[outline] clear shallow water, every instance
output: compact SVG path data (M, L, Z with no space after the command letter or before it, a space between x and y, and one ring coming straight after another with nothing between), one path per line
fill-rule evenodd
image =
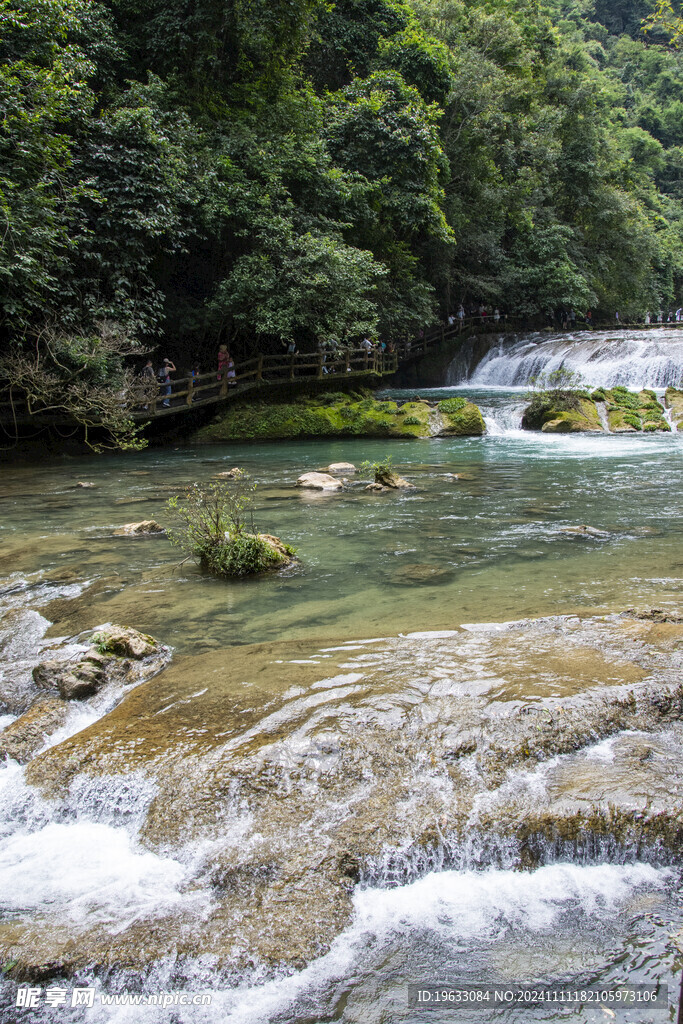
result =
M48 606L46 612L60 635L109 621L129 622L181 649L307 636L346 637L450 626L462 621L492 621L558 612L643 606L672 607L680 596L681 558L680 536L683 435L635 436L543 436L514 430L482 438L388 442L373 440L318 441L250 446L218 446L145 452L124 458L86 459L47 466L4 469L1 500L0 573L6 590L24 576L64 569L94 583L80 603ZM165 499L194 480L205 480L233 465L243 466L257 482L256 525L296 546L301 563L287 572L268 579L227 583L204 577L163 538L118 538L111 535L118 525L153 517L166 523ZM315 494L294 487L298 474L340 460L358 463L388 455L418 490L404 493L371 494L356 486L341 494ZM520 397L499 392L481 403L492 420ZM606 539L581 539L561 531L583 523L608 532ZM74 488L79 479L96 484L92 489Z
M203 694L220 709L222 679L230 677L230 647L276 641L377 637L559 613L679 607L683 564L680 539L683 436L544 436L518 431L522 389L461 389L482 406L490 431L485 438L401 442L353 440L243 446L184 447L115 458L70 460L44 466L4 468L0 498L0 599L6 608L26 602L26 585L57 637L108 621L132 624L175 646L177 668L157 680L159 707L146 709L144 691L137 694L139 714L175 714ZM416 1011L406 1005L409 981L531 982L669 982L673 999L681 959L670 936L683 927L678 873L646 865L547 864L529 874L502 870L433 872L397 887L357 889L354 918L325 955L299 974L266 981L257 968L237 989L216 988L210 956L179 966L172 956L156 960L142 989L214 990L211 1008L57 1010L19 1014L11 1005L14 991L0 981L0 1020L101 1022L287 1024L483 1021L487 1015ZM5 923L45 907L62 907L67 928L98 925L117 933L150 913L186 915L189 926L207 912L207 890L193 887L197 860L210 855L211 840L189 848L150 844L140 833L152 793L150 781L134 777L99 788L77 779L70 803L57 809L23 784L23 770L12 764L0 769L0 875ZM256 524L297 546L301 563L283 575L229 584L203 577L162 538L113 538L114 527L151 516L163 522L166 496L235 465L244 466L258 482ZM417 491L374 495L354 486L342 494L318 495L294 489L298 474L337 461L375 460L389 455ZM611 1020L603 1010L525 1010L490 1017L502 1021ZM5 641L4 657L20 659L43 632L37 617L29 635ZM249 691L244 713L267 714L276 694L266 688ZM226 817L222 828L238 847L249 829L247 814ZM341 702L356 683L347 673L323 681ZM616 1017L636 1024L667 1019L666 1013L630 1011ZM584 539L561 532L584 523L606 532L607 537ZM191 664L198 653L209 660L220 686ZM405 775L410 799L432 780ZM184 756L180 747L167 755L169 770ZM186 730L203 731L201 708ZM529 698L529 691L512 689L506 699ZM273 655L254 647L254 665ZM185 665L189 679L187 692L178 684ZM378 694L376 711L393 715ZM513 653L523 678L524 654ZM294 731L292 751L306 738ZM313 665L302 646L300 665Z

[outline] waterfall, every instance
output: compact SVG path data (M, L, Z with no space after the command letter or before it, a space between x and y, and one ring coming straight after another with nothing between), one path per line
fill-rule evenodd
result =
M496 341L474 365L460 354L448 367L447 384L466 383L474 387L517 387L526 385L530 377L565 367L580 374L588 385L610 387L621 385L634 389L646 387L660 389L679 385L683 376L683 332L663 328L649 331L625 330L619 333L602 331L553 334L533 333L520 340L503 338Z

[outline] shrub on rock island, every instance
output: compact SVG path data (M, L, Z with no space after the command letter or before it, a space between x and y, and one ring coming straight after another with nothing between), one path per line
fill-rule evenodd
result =
M217 576L236 577L257 574L281 568L289 564L295 553L293 548L271 535L258 533L254 524L253 499L256 486L243 471L238 470L231 481L214 481L206 485L196 483L188 488L183 501L177 495L168 501L167 507L176 520L176 528L169 531L169 538L189 556L196 558L203 569Z
M581 409L581 398L591 398L585 390L585 382L580 374L563 366L555 370L530 377L528 382L530 389L525 397L529 404L524 412L523 426L529 429L540 429L544 422L559 413L577 411Z

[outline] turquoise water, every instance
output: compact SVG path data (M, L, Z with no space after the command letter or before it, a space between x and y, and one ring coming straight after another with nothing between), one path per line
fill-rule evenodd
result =
M355 637L564 612L674 606L680 598L683 561L680 543L683 435L553 436L510 430L485 438L394 441L358 439L253 445L188 446L115 457L66 460L40 466L6 468L3 474L0 573L4 579L64 569L92 583L85 600L68 610L53 608L54 633L72 632L110 620L131 623L182 649L306 636ZM164 538L114 538L115 527L150 517L169 524L165 501L193 481L206 481L231 466L242 466L258 484L255 507L256 526L295 545L300 560L295 567L270 578L230 582L205 577ZM322 494L295 488L298 475L334 461L370 462L388 455L417 490L376 494L363 490L369 474L358 474L342 493ZM488 416L513 407L519 397L502 393L489 402ZM582 538L562 531L584 524L606 532L605 538ZM78 480L96 485L77 489Z
M561 613L680 607L683 554L680 537L683 435L550 436L519 431L520 391L468 391L484 410L489 431L484 438L392 441L358 439L255 445L193 446L4 468L0 498L0 603L11 607L16 594L51 620L51 636L69 636L108 621L136 626L176 648L172 668L129 696L130 718L112 716L107 727L105 796L70 818L46 800L36 815L9 812L18 850L26 842L32 859L18 857L29 905L48 909L84 886L107 904L135 898L143 857L151 894L176 895L166 856L185 856L180 848L151 848L128 822L109 821L117 791L144 761L153 777L155 742L147 742L146 723L175 707L187 710L191 730L227 735L235 692L244 701L246 734L265 727L290 676L282 669L280 640L342 641L383 636L376 650L390 652L395 634L407 633L419 683L426 658L418 632ZM643 864L549 864L529 873L485 866L483 872L433 871L395 887L356 889L353 917L326 955L290 977L246 976L235 990L215 978L203 960L152 962L143 990L212 988L214 1003L208 1011L74 1011L24 1015L28 1023L140 1020L147 1024L224 1024L279 1024L484 1021L487 1013L423 1012L407 1005L407 983L428 981L581 983L667 982L674 1001L680 958L671 936L682 924L679 872ZM170 524L166 501L195 481L203 482L236 465L256 480L255 524L297 547L299 562L283 573L234 583L205 576L164 538L115 537L115 528L146 518ZM193 766L167 717L151 737L162 743L164 774L181 766L188 800L188 863L212 841L248 859L248 845L270 821L265 813L244 836L228 786L211 793L209 803L223 807L219 832L189 836L195 800L216 757L229 759L229 742ZM341 493L321 494L295 488L297 476L335 461L381 460L388 456L416 490L379 493L365 491L368 473L354 475ZM290 756L307 757L300 705L314 708L339 686L361 678L347 674L311 680L317 663L293 649L297 685L282 697L294 705ZM496 646L496 670L514 680L558 668L530 640L528 648ZM379 823L391 834L394 819L441 775L437 761L419 775L416 757ZM353 815L354 789L330 801L326 782L315 796L309 785L310 829L322 840L338 816ZM545 1009L499 1010L493 1020L608 1020L602 1008ZM377 706L386 712L386 692L405 703L398 663L388 653L386 674L377 680ZM324 701L326 751L344 740L349 725ZM10 794L19 786L30 807L40 797L22 781L21 766L7 761L0 769ZM15 1024L14 990L0 979L0 1021ZM455 690L489 671L478 647ZM50 839L30 845L46 823L61 828L62 855L56 855ZM424 721L439 722L439 705L407 689L405 707L424 699ZM79 728L74 756L88 752L94 713ZM618 1013L633 1024L666 1019L667 1011ZM373 729L367 729L366 777L372 763ZM600 532L592 537L570 532L583 524ZM192 716L192 702L203 699L209 711ZM115 755L124 750L126 771L119 777ZM523 766L510 781L516 785L531 777ZM680 763L678 745L660 756ZM199 882L189 870L188 901ZM89 785L86 767L75 783ZM113 971L111 985L128 987ZM2 653L11 676L9 647ZM236 652L234 645L262 645Z

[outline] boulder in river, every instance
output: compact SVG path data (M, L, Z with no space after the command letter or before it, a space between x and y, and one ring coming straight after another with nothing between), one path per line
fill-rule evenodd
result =
M415 489L415 485L403 478L386 466L379 466L375 472L375 482L386 488L393 489Z
M31 708L8 725L0 734L0 758L8 757L22 764L26 763L45 743L48 736L63 725L69 712L68 705L61 699L54 697L42 697Z
M482 436L486 430L484 419L478 407L461 396L441 400L437 406L437 415L441 422L438 436Z
M159 536L165 534L165 529L154 520L144 520L139 522L126 524L114 530L114 536Z
M40 689L58 693L63 700L84 700L92 696L110 683L137 681L137 673L132 669L131 662L139 662L162 654L164 650L153 638L128 627L107 626L96 632L92 638L94 645L75 657L50 659L42 662L33 669L33 680Z
M316 472L308 472L301 475L297 481L297 486L302 488L323 491L338 491L342 489L342 483L337 479L328 473Z
M336 462L338 463L333 463L318 472L343 476L349 474L353 474L357 471L354 464L347 462Z

